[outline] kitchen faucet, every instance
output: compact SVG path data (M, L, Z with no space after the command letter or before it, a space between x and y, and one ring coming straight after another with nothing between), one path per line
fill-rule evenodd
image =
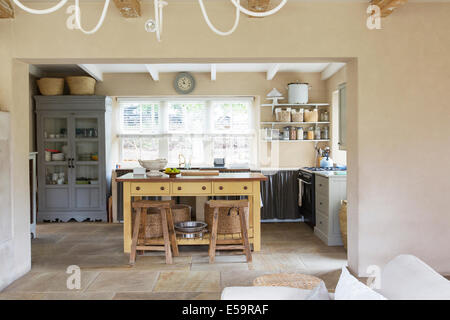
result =
M186 159L184 155L183 154L179 154L178 159L179 157L179 168L183 167L182 166L182 164L184 168L186 164Z

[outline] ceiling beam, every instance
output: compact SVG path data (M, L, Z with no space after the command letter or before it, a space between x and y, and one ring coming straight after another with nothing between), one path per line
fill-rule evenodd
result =
M273 79L278 71L280 66L280 64L272 64L267 71L266 79L269 80L273 80Z
M380 7L380 11L381 17L386 17L392 13L393 11L402 6L408 2L408 0L371 0L371 5L376 5Z
M11 0L0 0L0 18L14 18L14 9L10 1Z
M150 64L145 64L146 67L151 76L154 81L159 81L159 73L155 66L154 66Z
M92 77L98 81L102 82L103 80L103 72L100 70L99 70L97 66L93 64L78 64L78 66Z
M211 80L214 81L216 80L216 75L217 71L216 64L211 64Z
M329 63L327 67L321 72L321 80L326 80L328 79L341 69L343 67L347 64L343 63Z
M119 10L122 17L129 18L134 18L139 17L141 16L141 12L140 1L138 0L114 0L114 2L116 6Z

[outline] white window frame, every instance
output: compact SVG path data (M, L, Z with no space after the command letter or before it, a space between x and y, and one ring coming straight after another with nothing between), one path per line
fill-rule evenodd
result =
M255 156L257 153L257 140L256 131L254 126L256 114L257 115L254 104L254 97L248 96L218 97L207 96L209 97L150 97L146 98L140 97L122 97L117 99L119 116L117 118L119 130L117 136L119 139L119 161L123 163L123 138L130 137L135 137L139 138L146 137L151 137L160 138L159 143L159 157L164 158L168 158L169 146L169 138L172 136L177 136L183 133L173 133L168 131L169 123L168 125L169 118L167 114L170 102L193 103L205 103L207 111L205 119L207 126L204 133L194 134L189 134L185 133L184 135L194 136L198 135L203 136L207 136L211 138L215 136L249 136L250 140L249 161L248 166L254 166L257 160ZM230 103L234 101L241 102L245 102L249 104L249 128L247 132L233 133L227 133L217 132L212 128L213 124L211 117L213 102L226 102ZM154 133L133 132L124 132L122 127L123 107L124 103L159 103L159 118L160 120L158 132ZM204 147L205 157L209 158L209 154L213 155L212 147L212 139L205 139L211 141L210 143L205 142ZM179 163L169 163L168 165L176 166ZM212 163L202 163L201 165L212 165ZM210 159L204 159L204 161L210 161Z

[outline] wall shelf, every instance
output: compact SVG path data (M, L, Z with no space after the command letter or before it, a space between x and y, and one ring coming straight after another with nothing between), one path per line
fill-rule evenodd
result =
M331 141L329 139L311 140L304 139L302 140L268 140L262 139L263 142L271 143L274 142L291 143L302 142L327 142Z
M274 111L276 106L277 107L290 107L309 108L328 107L329 107L329 104L327 103L316 103L298 104L281 103L277 104L261 104L261 107L272 107L272 114Z
M325 123L324 121L318 122L278 122L274 121L276 122L260 122L261 125L273 125L271 126L278 125L309 125L326 124L330 124L330 122L326 121Z

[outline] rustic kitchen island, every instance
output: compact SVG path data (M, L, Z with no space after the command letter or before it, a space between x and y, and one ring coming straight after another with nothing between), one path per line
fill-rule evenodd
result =
M261 206L260 187L260 182L268 179L260 173L221 173L216 176L180 176L173 178L165 175L158 177L149 177L142 175L138 176L131 173L128 173L115 180L123 183L124 252L130 253L132 231L131 208L131 203L134 198L139 199L144 196L226 196L247 196L249 201L249 237L255 251L260 251L261 245L260 210ZM176 239L179 245L209 245L209 239L208 234L201 239ZM239 242L240 234L228 234L217 237L227 243L231 244ZM154 238L149 241L149 244L164 244L163 238Z

